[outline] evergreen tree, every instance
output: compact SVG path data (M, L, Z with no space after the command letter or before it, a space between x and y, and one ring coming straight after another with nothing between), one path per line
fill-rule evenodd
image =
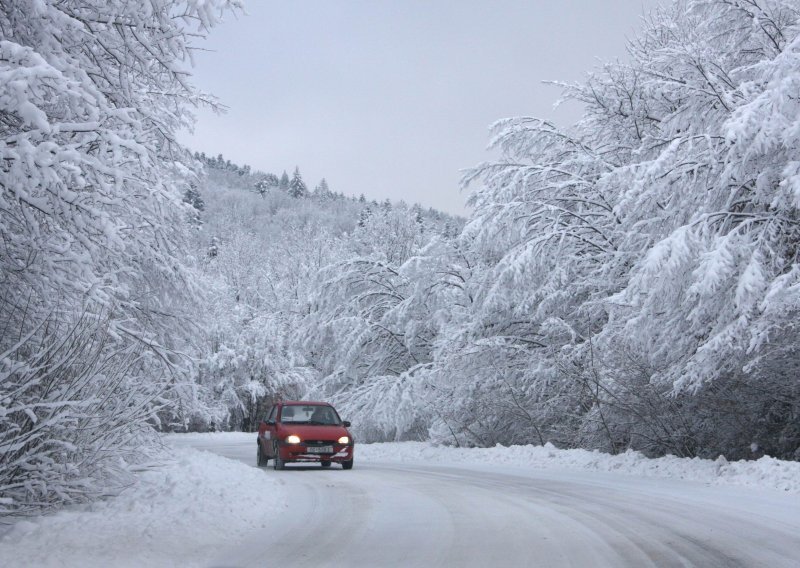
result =
M321 200L328 199L332 197L327 181L323 178L320 182L315 188L314 192L314 197Z
M183 201L189 204L198 211L203 211L205 206L204 202L201 196L195 183L190 183L189 186L185 192Z
M284 191L288 191L290 183L290 181L287 173L284 169L284 171L279 181L279 189L283 190Z
M296 167L291 181L289 185L288 194L295 198L303 198L308 196L308 190L306 185L303 180L298 167Z
M200 216L200 212L204 210L205 206L204 202L197 188L196 184L191 182L185 192L182 200L193 208L189 211L189 222L191 225L198 226L202 224Z
M364 228L368 220L372 215L372 211L369 205L360 211L358 222L358 227Z
M424 220L421 207L420 208L419 204L415 204L412 208L412 214L413 212L415 222L421 225L423 224Z

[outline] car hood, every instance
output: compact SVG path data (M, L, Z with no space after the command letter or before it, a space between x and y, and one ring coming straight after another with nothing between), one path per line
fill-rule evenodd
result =
M281 424L279 431L280 438L293 434L298 436L303 440L326 440L335 441L344 436L352 437L346 428L342 426L304 425L300 424L296 425Z

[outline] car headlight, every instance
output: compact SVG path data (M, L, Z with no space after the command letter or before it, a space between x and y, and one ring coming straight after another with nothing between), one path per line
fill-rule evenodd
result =
M285 438L285 442L289 444L299 444L301 441L300 437L296 435L290 435Z
M338 443L343 444L347 444L350 442L350 438L347 436L343 436L338 439Z

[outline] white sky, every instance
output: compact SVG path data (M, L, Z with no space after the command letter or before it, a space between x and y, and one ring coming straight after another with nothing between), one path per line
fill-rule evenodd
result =
M214 50L198 54L194 82L199 88L217 95L230 109L224 116L201 110L195 133L182 138L193 149L215 155L220 153L234 162L280 175L298 165L310 189L325 176L332 190L379 199L404 200L463 214L466 193L459 189L460 171L492 157L486 150L489 125L497 119L521 115L539 116L565 124L577 119L581 109L575 104L553 109L560 91L543 80L575 81L601 61L626 57L625 42L640 27L642 14L656 5L656 0L246 0L248 15L227 18L201 46Z

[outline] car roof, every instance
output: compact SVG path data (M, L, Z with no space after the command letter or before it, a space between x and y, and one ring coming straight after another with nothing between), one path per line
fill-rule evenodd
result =
M316 405L331 406L328 402L306 401L283 401L279 403L285 406L304 405Z

